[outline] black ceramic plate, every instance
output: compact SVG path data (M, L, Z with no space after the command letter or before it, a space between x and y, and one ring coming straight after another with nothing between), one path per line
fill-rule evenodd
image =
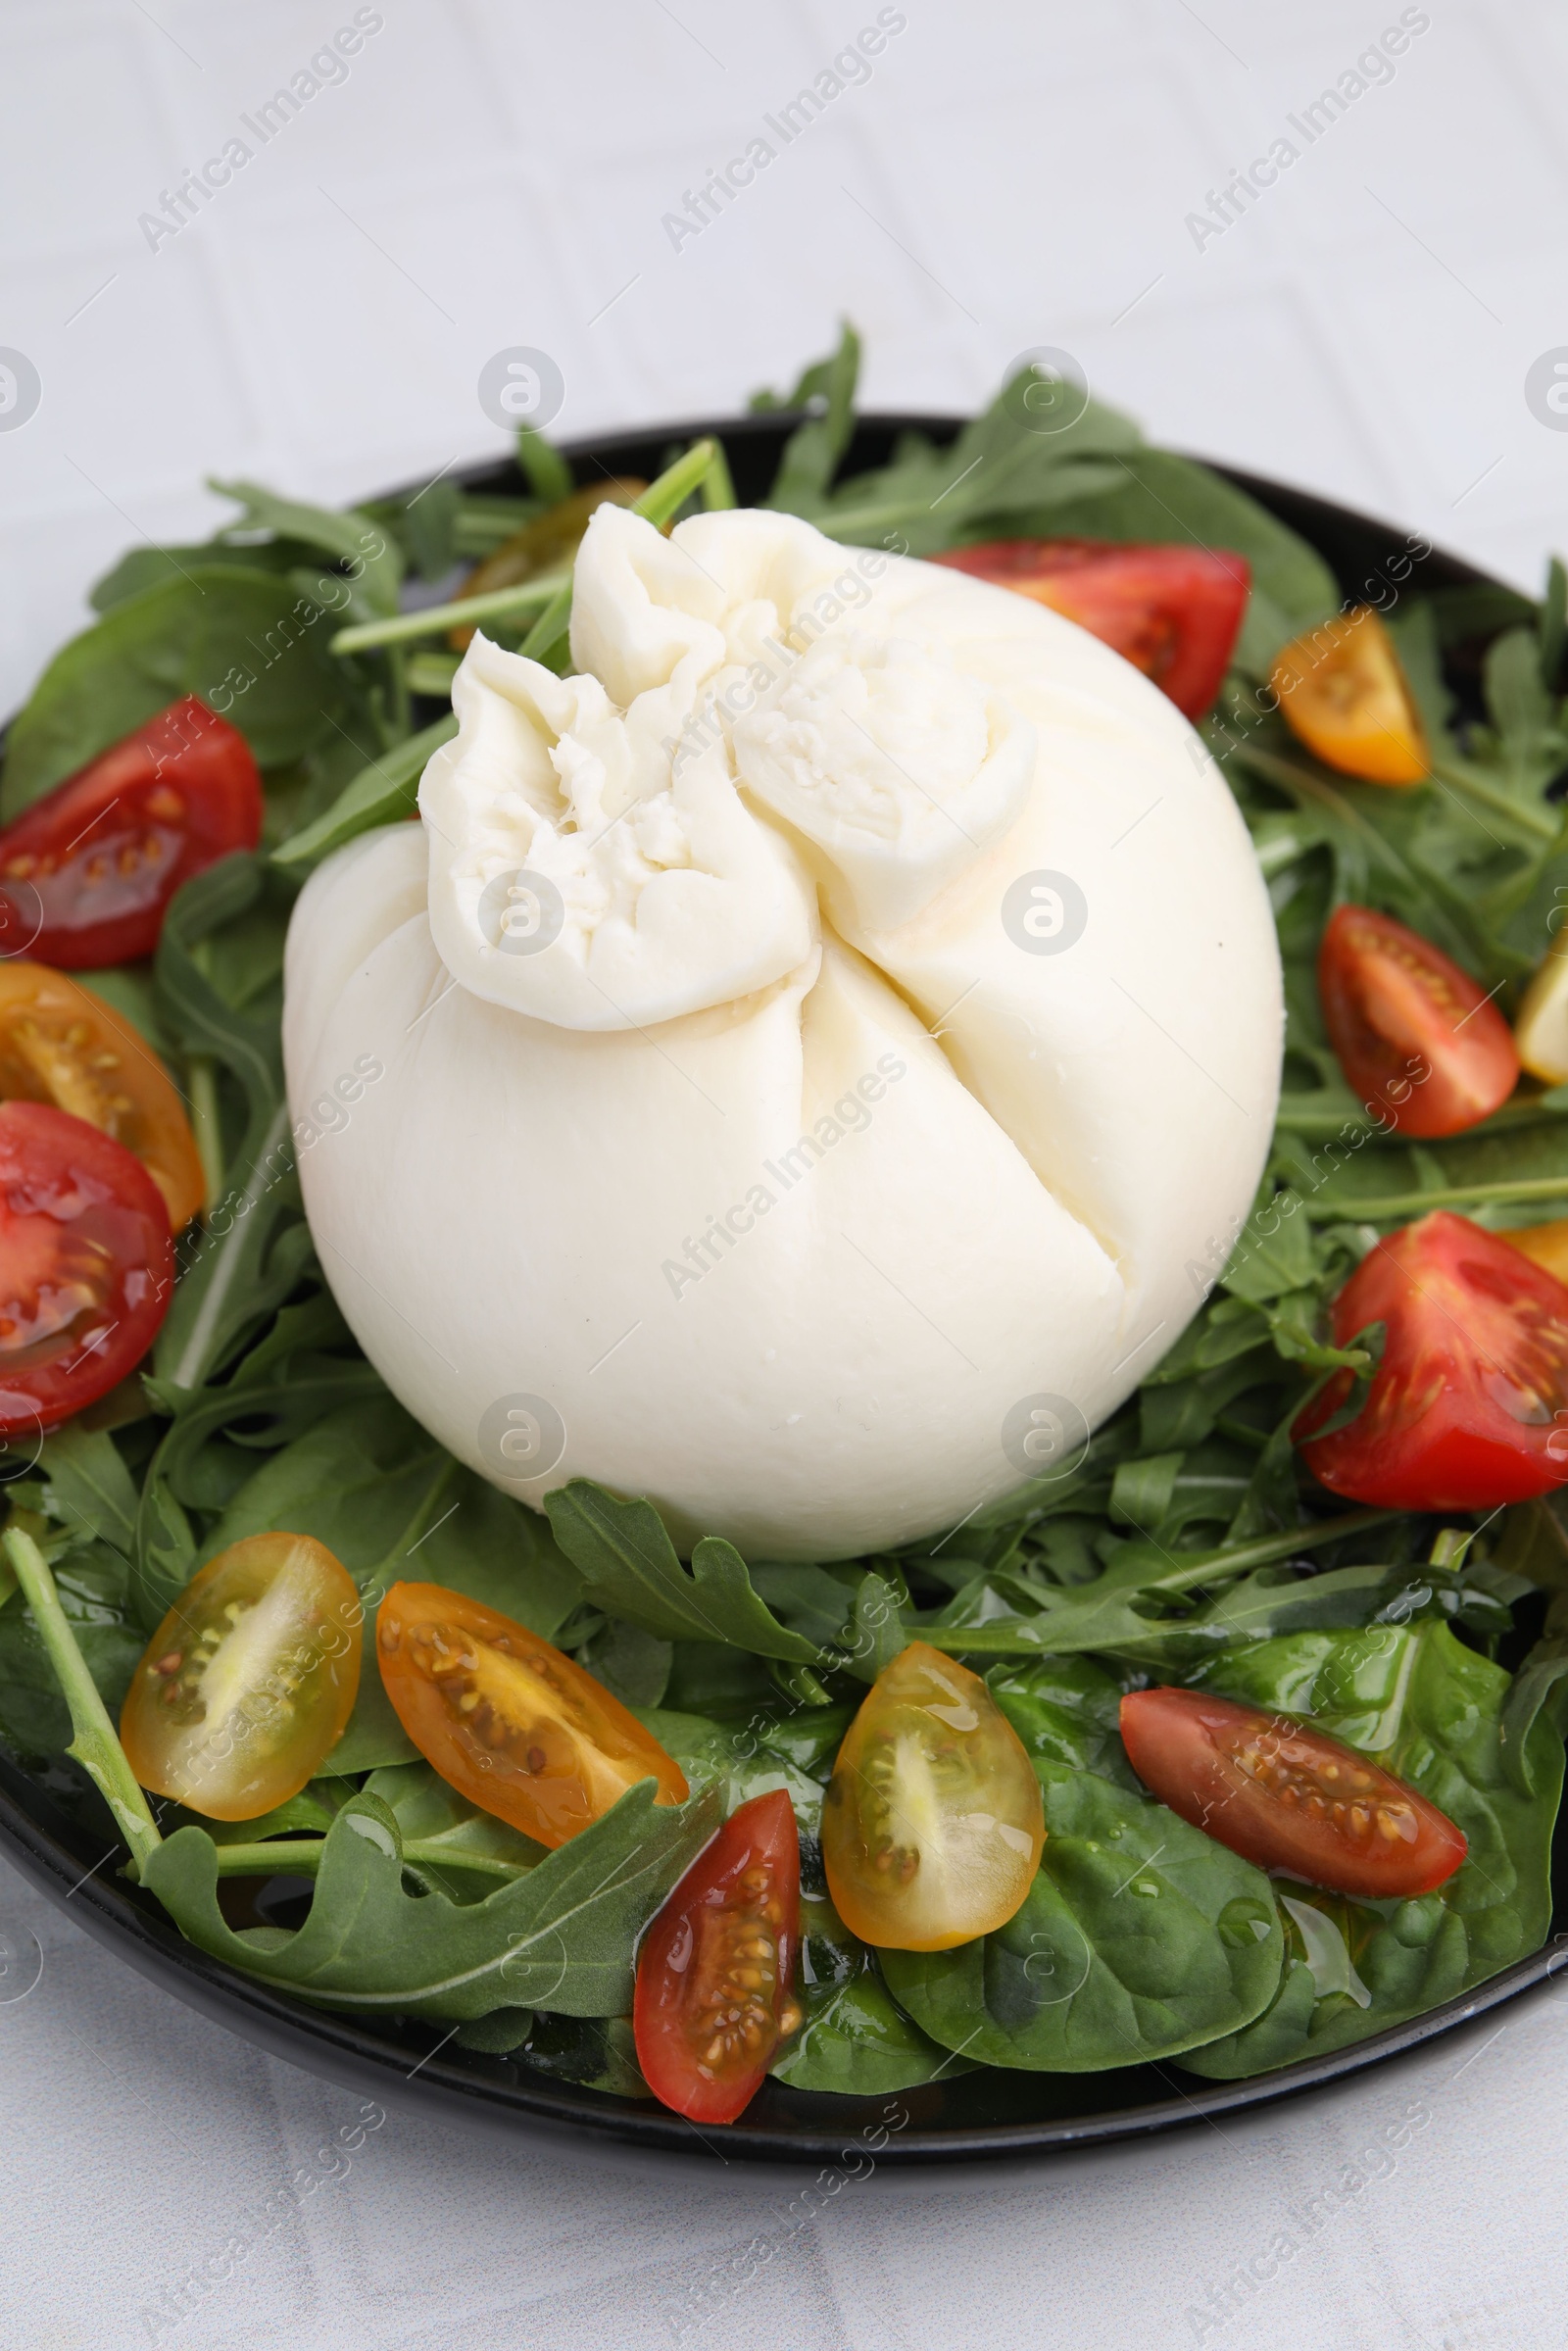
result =
M94 1829L74 1777L24 1772L0 1750L0 1849L74 1921L168 1991L273 2055L376 2098L416 2102L448 2122L504 2128L533 2122L576 2127L652 2150L711 2153L714 2140L654 2103L612 2097L550 2078L524 2062L463 2051L441 2028L413 2023L378 2031L275 1994L182 1940L158 1904L119 1875L105 1828ZM1185 2073L1177 2061L1071 2076L982 2070L917 2089L866 2099L798 2092L770 2081L721 2141L726 2156L819 2165L872 2144L883 2164L1022 2154L1147 2134L1286 2097L1380 2063L1548 1980L1564 1964L1566 1934L1463 1996L1347 2049L1244 2082L1216 2085ZM769 416L591 440L567 448L581 481L623 472L651 477L699 431L722 435L742 503L764 497L792 419ZM1363 597L1384 561L1406 548L1405 533L1297 490L1218 467L1320 550L1348 597ZM876 416L861 419L844 468L849 474L887 462L899 431L914 426L945 440L960 429L956 418ZM310 1887L305 1880L249 1881L257 1917L295 1925ZM1422 587L1494 585L1464 562L1434 552L1416 569ZM1561 1823L1553 1858L1554 1929L1568 1926L1568 1842ZM511 465L468 475L472 490L516 493Z

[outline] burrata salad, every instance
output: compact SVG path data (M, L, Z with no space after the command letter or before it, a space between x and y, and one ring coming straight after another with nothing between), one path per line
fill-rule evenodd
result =
M0 793L0 1743L121 1848L122 1883L242 1978L357 2018L459 2080L489 2071L760 2130L805 2092L867 2100L932 2083L983 2114L985 2068L1083 2073L1169 2059L1210 2080L1262 2074L1404 2025L1545 1941L1568 1669L1568 1027L1565 573L1553 561L1541 604L1470 576L1404 532L1344 577L1256 496L1032 365L970 425L921 433L857 420L850 332L788 395L631 474L524 431L505 468L330 512L238 481L212 542L126 555L9 729Z

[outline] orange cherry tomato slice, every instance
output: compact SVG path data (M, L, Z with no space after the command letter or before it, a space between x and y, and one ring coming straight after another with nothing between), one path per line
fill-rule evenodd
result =
M99 968L152 955L169 902L183 882L233 850L256 848L263 828L263 797L256 761L244 737L193 696L172 705L29 807L0 833L0 953L31 953L41 961L68 968Z
M680 1768L623 1705L572 1660L519 1623L460 1593L432 1584L399 1582L382 1600L377 1621L377 1659L386 1692L408 1736L440 1776L475 1806L497 1816L548 1847L557 1847L604 1815L634 1784L653 1777L661 1803L681 1802L689 1791Z
M909 1950L942 1950L978 1937L1004 1924L1020 1908L1034 1880L1045 1838L1042 1793L1027 1752L982 1679L927 1643L908 1644L881 1673L845 1736L824 1801L820 1831L824 1865L833 1902L849 1931L873 1946Z
M1135 1771L1162 1803L1226 1847L1260 1866L1338 1892L1369 1899L1408 1898L1432 1891L1451 1878L1466 1856L1466 1838L1457 1827L1424 1797L1348 1746L1306 1724L1197 1690L1158 1687L1124 1696L1119 1707L1121 1736Z
M1360 906L1342 906L1331 917L1321 941L1318 962L1319 995L1328 1035L1349 1084L1385 1124L1418 1140L1461 1133L1500 1107L1516 1086L1521 1068L1512 1033L1477 982L1427 941L1389 915Z
M1424 729L1387 629L1371 607L1337 615L1289 643L1275 659L1269 683L1291 731L1325 764L1361 779L1393 786L1414 785L1427 779L1431 763Z
M1348 1398L1353 1375L1339 1373L1297 1422L1294 1435L1314 1477L1336 1494L1370 1505L1425 1511L1481 1511L1534 1496L1568 1482L1568 1288L1507 1241L1452 1213L1438 1212L1376 1244L1333 1302L1333 1331L1342 1346L1376 1322L1387 1327L1383 1353L1361 1411L1339 1430L1314 1435Z
M195 1142L178 1094L155 1052L127 1020L69 977L34 960L0 961L0 1099L50 1102L113 1138L141 1159L166 1199L172 1230L179 1233L203 1204L204 1179Z
M665 2106L700 2123L725 2124L736 2120L760 2086L782 2040L798 2028L802 2016L791 1990L799 1935L799 1842L791 1798L780 1789L741 1805L681 1880L642 1938L637 1967L633 2023L639 2066L650 2087Z
M49 1104L8 1101L0 1104L0 1438L26 1438L56 1426L114 1389L139 1362L164 1321L173 1291L173 1253L167 1208L147 1169L118 1142Z
M332 1553L310 1537L280 1532L260 1534L232 1544L198 1571L158 1628L132 1677L121 1714L121 1742L141 1786L215 1820L256 1819L300 1791L317 1771L346 1727L358 1691L364 1608L352 1580Z
M1250 566L1242 555L1178 545L1122 543L1063 538L997 540L953 550L931 559L1031 597L1076 622L1146 673L1190 719L1202 716L1219 692L1246 611L1250 581Z

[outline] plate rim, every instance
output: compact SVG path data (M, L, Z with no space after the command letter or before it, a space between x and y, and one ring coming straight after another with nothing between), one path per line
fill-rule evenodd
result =
M348 2016L279 1993L184 1940L146 1896L97 1875L109 1853L83 1875L78 1854L50 1822L74 1831L46 1788L0 1744L0 1849L36 1890L159 1987L250 2044L315 2075L454 2125L514 2133L518 2124L710 2162L720 2150L684 2119L647 2102L616 2099L506 2060L524 2081L489 2079L443 2056L444 2041L405 2071L409 2049L366 2032ZM722 2152L754 2164L814 2165L864 2151L865 2109L903 2104L906 2121L876 2152L877 2163L906 2167L1062 2153L1075 2148L1143 2141L1242 2110L1276 2105L1397 2059L1555 1979L1568 1964L1568 1934L1558 1931L1539 1948L1459 1995L1349 2046L1306 2057L1276 2071L1220 2083L1187 2073L1165 2098L1047 2120L921 2126L906 2110L921 2101L921 2088L863 2095L779 2091L788 2097L842 2103L843 2118L783 2132L742 2118L722 2132ZM788 434L807 412L784 410L599 429L557 444L567 462L604 465L604 455L649 443L712 435L764 447ZM1203 456L1195 460L1307 536L1310 516L1354 533L1399 534L1397 525L1300 486ZM857 436L891 437L906 429L953 439L973 418L944 412L869 410L857 416ZM1417 534L1444 585L1512 586ZM473 462L445 477L474 488L513 464L505 457ZM1143 2069L1166 2079L1176 2059L1145 2061Z

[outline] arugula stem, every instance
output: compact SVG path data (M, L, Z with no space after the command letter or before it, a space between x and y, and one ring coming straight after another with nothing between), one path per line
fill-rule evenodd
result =
M556 569L522 583L437 606L430 606L343 629L331 639L328 650L335 655L346 655L440 634L453 627L526 614L549 606L570 574Z
M1548 842L1556 842L1562 825L1501 791L1486 783L1469 770L1440 759L1431 760L1431 772L1434 777Z
M136 1862L145 1862L163 1841L144 1794L135 1778L60 1602L53 1576L35 1541L15 1526L4 1535L4 1549L44 1644L71 1714L74 1736L67 1751L82 1765L104 1797Z
M273 1179L266 1173L270 1158L289 1131L290 1111L286 1102L279 1104L259 1147L253 1170L228 1232L220 1238L213 1271L178 1362L169 1376L172 1386L192 1390L199 1385L207 1369L205 1354L243 1258L246 1229L244 1219Z
M192 1129L204 1179L204 1209L210 1212L221 1196L224 1170L216 1064L211 1054L191 1054L187 1063Z
M700 440L651 484L628 511L662 528L678 513L688 498L707 481L716 459L723 458L719 443L710 437ZM569 570L519 649L524 658L545 661L568 633L572 604L573 575Z
M1018 1626L998 1621L968 1628L919 1624L918 1639L948 1653L1004 1656L1049 1650L1052 1621L1080 1615L1087 1606L1113 1596L1179 1593L1240 1577L1262 1565L1298 1555L1407 1514L1396 1510L1365 1509L1242 1543L1197 1553L1167 1553L1170 1568L1113 1595L1105 1587L1115 1581L1114 1566L1094 1584L1064 1588L1054 1605L1026 1620L1033 1637L1020 1644Z
M297 1837L247 1843L218 1844L217 1849L219 1876L280 1875L317 1876L326 1841L325 1837ZM402 1845L405 1863L436 1869L460 1869L509 1882L523 1874L532 1865L514 1863L489 1855L454 1851L444 1841L412 1839Z
M1306 1215L1313 1221L1378 1222L1469 1203L1522 1203L1568 1199L1568 1175L1441 1187L1396 1194L1304 1202Z

